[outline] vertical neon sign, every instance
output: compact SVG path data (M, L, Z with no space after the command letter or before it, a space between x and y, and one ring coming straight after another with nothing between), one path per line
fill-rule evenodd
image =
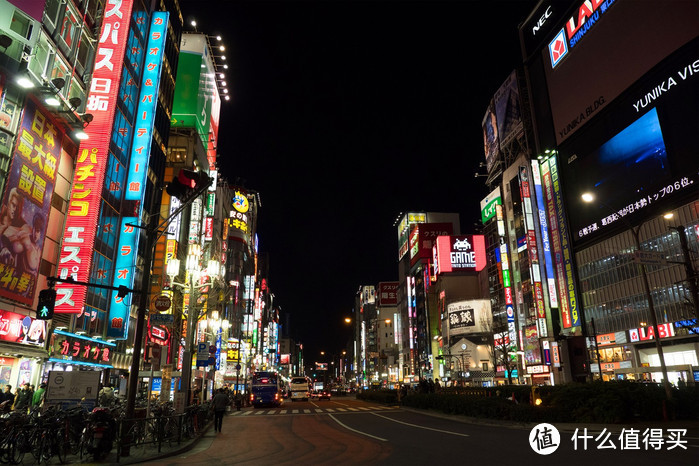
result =
M121 218L120 231L113 286L117 287L123 285L132 289L137 261L140 230L133 225L138 223L142 214L155 115L157 104L161 69L169 14L165 12L156 12L152 14L148 39L138 106L134 127L126 189L124 196L124 211L130 213ZM109 338L126 339L128 335L128 327L130 308L130 303L117 296L117 291L112 291L107 332Z
M541 233L546 274L550 305L553 309L558 307L558 299L553 266L553 261L551 253L551 247L549 237L549 229L546 214L546 205L544 201L541 176L538 161L532 161L532 177L534 184L537 203L539 223L541 229Z
M89 139L81 144L76 161L72 188L63 237L58 268L58 276L65 279L69 276L78 281L88 281L92 258L102 191L114 116L132 8L132 0L108 0L106 4L86 109L94 116L90 126L85 130ZM86 287L59 282L56 286L57 296L54 312L78 314L83 311L86 294Z

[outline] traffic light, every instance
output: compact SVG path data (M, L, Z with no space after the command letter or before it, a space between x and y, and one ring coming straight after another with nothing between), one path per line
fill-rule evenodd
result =
M186 169L181 169L176 177L174 177L172 182L168 184L166 191L170 196L175 197L183 201L189 197L193 192L208 184L211 180L207 174L203 172L198 172Z
M51 288L47 289L41 290L39 294L39 298L37 310L37 320L49 320L53 318L55 301L56 301L56 290Z

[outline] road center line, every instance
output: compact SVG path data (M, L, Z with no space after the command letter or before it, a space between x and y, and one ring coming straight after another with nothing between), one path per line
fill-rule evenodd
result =
M396 420L389 417L385 416L372 412L371 414L391 421L409 426L443 433L460 436L466 437L470 436L467 434L454 432L422 426Z
M328 414L328 416L334 420L336 422L345 428L349 430L357 433L363 435L382 441L386 442L387 440L388 439L381 438L352 428L348 426L340 421L332 414Z

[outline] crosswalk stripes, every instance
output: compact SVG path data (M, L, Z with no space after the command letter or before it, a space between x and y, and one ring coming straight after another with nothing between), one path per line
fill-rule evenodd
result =
M236 411L229 414L232 416L254 416L277 415L300 414L314 414L337 413L348 413L352 412L356 413L395 409L395 407L387 406L376 406L374 407L352 407L340 408L342 407L332 408L294 409L259 409Z

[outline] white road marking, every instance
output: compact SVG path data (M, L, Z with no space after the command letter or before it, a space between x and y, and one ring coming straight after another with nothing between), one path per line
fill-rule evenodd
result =
M389 440L382 438L351 428L340 421L334 416L332 414L328 414L329 418L330 417L336 422L345 428L349 430L357 433L363 435L385 442Z
M470 435L466 434L437 429L427 427L396 420L373 412L369 414L371 414L385 419L394 422L402 424L413 427L434 431L459 436L467 437Z

